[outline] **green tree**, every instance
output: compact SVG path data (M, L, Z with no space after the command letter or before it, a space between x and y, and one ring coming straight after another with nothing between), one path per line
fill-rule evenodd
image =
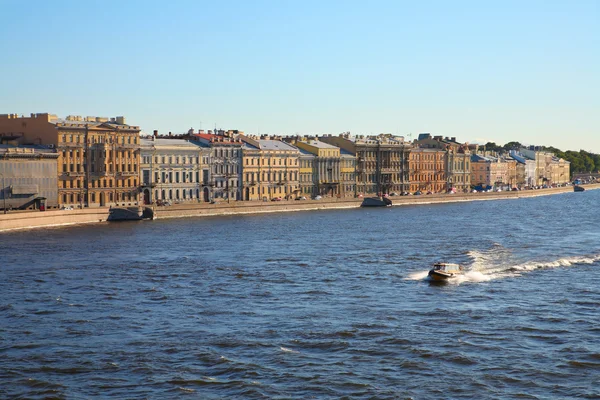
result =
M583 151L585 150L580 150L581 157L584 165L584 172L590 172L594 171L595 167L594 161L590 153Z
M521 143L516 141L512 141L507 143L503 146L503 149L507 151L512 150L517 150L523 147Z
M503 148L495 143L496 142L489 142L484 145L486 151L495 151L497 152L502 150Z

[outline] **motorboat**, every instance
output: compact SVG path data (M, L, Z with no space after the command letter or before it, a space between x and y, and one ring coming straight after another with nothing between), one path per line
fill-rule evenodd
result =
M574 192L581 192L585 191L585 188L581 186L577 185L575 185L574 188Z
M460 264L446 263L435 263L432 268L429 272L429 278L434 281L445 281L454 278L463 273L463 268Z
M389 198L385 197L370 197L368 198L364 198L361 207L382 207L391 206L392 202Z

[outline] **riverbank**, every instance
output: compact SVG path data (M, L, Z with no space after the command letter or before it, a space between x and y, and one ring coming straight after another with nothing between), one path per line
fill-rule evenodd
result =
M224 202L216 204L201 203L177 204L166 207L154 207L155 219L195 217L224 216L228 215L302 211L355 208L360 207L363 199L332 199L324 198L320 200L307 200L297 201L293 200L277 202ZM0 232L13 230L103 222L107 221L109 213L109 208L94 208L79 210L56 210L41 212L14 212L7 214L0 214ZM565 187L523 191L456 194L445 194L392 197L395 206L458 202L512 199L552 195L574 191L572 187ZM586 190L600 189L600 184L585 185Z

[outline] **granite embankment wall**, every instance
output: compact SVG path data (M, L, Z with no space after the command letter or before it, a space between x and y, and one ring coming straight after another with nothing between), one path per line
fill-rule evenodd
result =
M0 214L0 231L31 228L67 225L102 222L107 220L109 213L108 208L95 208L87 209L80 210L51 210L42 212L38 211L13 211L6 214Z
M239 202L212 204L201 203L179 204L167 207L154 207L155 219L228 215L299 211L352 208L360 207L362 199L323 199L318 201L313 200L297 201L293 200L277 202ZM100 222L106 221L109 213L108 208L96 208L79 210L34 212L14 212L7 214L0 214L0 231L41 227ZM429 195L392 197L394 206L490 200L513 199L557 194L574 191L572 187L567 187L525 191ZM600 188L600 184L585 185L586 190L596 189Z

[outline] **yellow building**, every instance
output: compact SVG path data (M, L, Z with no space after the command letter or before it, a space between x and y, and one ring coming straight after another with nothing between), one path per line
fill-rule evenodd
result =
M348 172L352 175L349 179L355 176L355 170L349 171L348 160L344 158L344 166L342 162L340 148L309 137L296 138L298 139L294 142L294 146L316 156L312 164L313 168L312 172L313 182L313 195L340 197L348 195L353 196L355 192L346 193L346 183L343 179ZM342 167L344 167L344 171L342 173Z
M299 189L301 194L306 197L313 197L318 193L315 187L315 182L314 176L316 157L315 155L303 149L299 149Z
M297 148L282 141L278 138L262 136L261 138L254 136L239 135L238 137L244 144L242 148L242 183L244 200L254 200L291 199L299 193L299 152Z
M28 117L11 114L0 115L0 136L14 138L21 144L40 144L55 146L58 152L58 199L60 205L82 206L137 205L139 200L139 150L140 146L139 127L127 125L124 117L113 118L69 116L63 120L54 115L44 114L32 114Z

